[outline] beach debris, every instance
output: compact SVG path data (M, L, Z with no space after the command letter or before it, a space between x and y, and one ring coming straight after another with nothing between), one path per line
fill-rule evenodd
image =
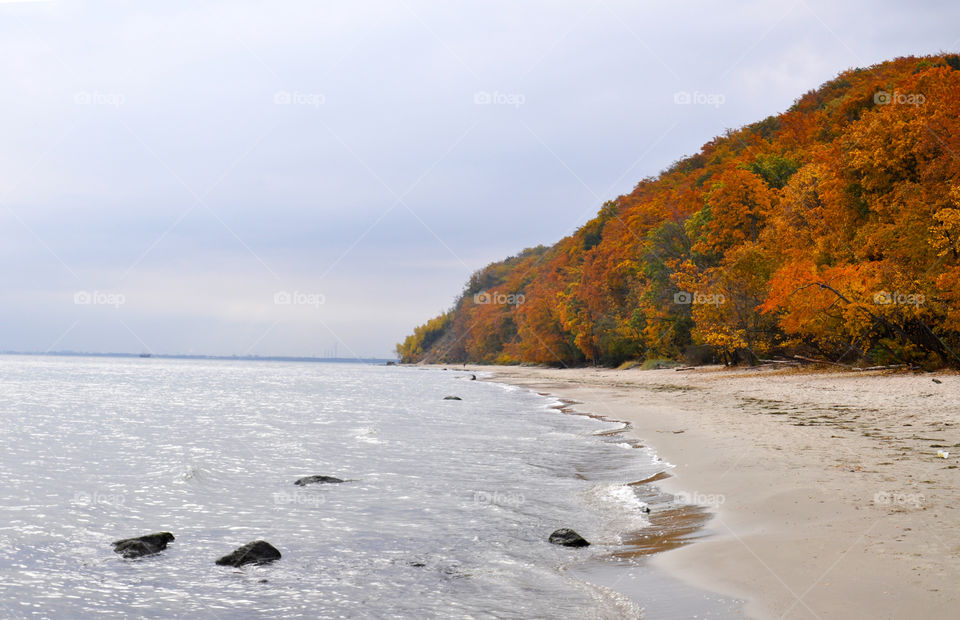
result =
M575 531L567 528L562 528L553 532L549 538L549 542L553 544L569 547L585 547L591 544Z
M125 539L113 542L114 552L120 554L125 558L132 559L154 554L158 553L166 548L168 543L176 539L170 532L160 532L133 538Z
M249 543L240 547L229 554L220 558L216 562L217 565L239 567L248 564L264 564L272 562L281 558L281 553L269 543L262 540L258 540Z
M448 400L461 401L462 399L461 397L457 396L445 396L443 400Z
M794 354L794 359L807 363L833 366L843 368L854 371L862 372L888 370L896 370L906 368L915 368L915 366L904 364L885 365L865 367L857 367L852 365L829 361L829 360L816 359Z
M949 452L947 451L938 451L936 455L940 458L945 459L949 458Z
M330 476L320 475L311 475L299 479L294 482L295 485L300 486L305 486L311 484L333 484L346 482L345 480Z
M936 378L933 378L932 381L937 384L942 384L942 381Z

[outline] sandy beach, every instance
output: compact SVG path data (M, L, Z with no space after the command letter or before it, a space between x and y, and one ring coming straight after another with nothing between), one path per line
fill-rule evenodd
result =
M492 374L492 380L523 386L577 402L573 410L630 422L630 433L674 466L671 477L656 483L666 492L684 495L712 510L705 537L694 543L655 556L652 564L694 586L746 601L746 614L758 618L955 618L960 614L960 510L956 509L960 493L960 376L951 373L925 374L826 372L787 370L734 370L712 367L684 371L662 370L557 369L483 366L472 369Z

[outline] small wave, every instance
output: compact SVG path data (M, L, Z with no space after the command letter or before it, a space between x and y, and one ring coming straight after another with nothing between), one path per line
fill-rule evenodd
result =
M625 485L618 485L607 488L607 494L632 509L642 510L643 508L647 507L647 503L639 499L632 487Z
M605 530L615 539L620 540L624 534L637 531L649 527L650 523L644 510L649 505L640 499L632 487L625 484L602 484L592 487L586 494L587 501L597 509L604 517Z
M182 463L173 470L173 476L174 482L183 484L188 483L201 482L205 481L210 477L210 473L203 466L193 463Z
M362 428L354 429L353 435L356 440L362 442L372 444L384 444L385 442L377 437L377 430L372 427L360 427Z

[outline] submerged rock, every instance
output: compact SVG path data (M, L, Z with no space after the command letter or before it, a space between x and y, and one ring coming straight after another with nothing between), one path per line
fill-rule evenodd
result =
M311 484L333 484L346 482L345 480L334 477L322 475L310 475L296 480L294 484L298 486L305 486Z
M166 548L168 543L176 539L170 532L160 532L133 538L125 539L113 542L114 552L120 554L125 558L132 559L154 554L158 553Z
M462 400L462 398L457 396L447 396L442 400L453 400L458 401Z
M555 531L549 536L549 542L553 544L569 547L585 547L591 544L576 532L570 529L563 528Z
M237 549L228 555L222 557L216 561L216 565L239 567L248 564L265 564L279 559L282 557L280 552L268 542L260 540L249 543Z

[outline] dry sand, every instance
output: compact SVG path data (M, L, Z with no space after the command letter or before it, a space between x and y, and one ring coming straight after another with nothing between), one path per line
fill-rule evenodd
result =
M631 422L631 432L674 466L672 478L656 483L666 492L686 494L715 511L707 536L692 544L654 556L653 564L700 588L746 600L746 614L759 618L960 618L960 468L960 375L701 369L691 371L651 370L548 369L517 367L473 367L476 371L492 372L494 380L527 387L579 402L573 409ZM937 451L949 451L948 459L940 458Z

